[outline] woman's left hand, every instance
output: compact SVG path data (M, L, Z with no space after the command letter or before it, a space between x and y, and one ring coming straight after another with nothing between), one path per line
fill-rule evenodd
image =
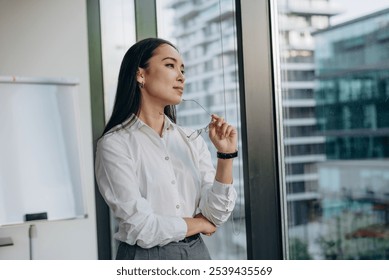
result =
M218 152L227 153L234 153L237 149L237 131L235 127L227 123L223 118L213 114L211 122L209 126L209 136L213 144L216 148Z

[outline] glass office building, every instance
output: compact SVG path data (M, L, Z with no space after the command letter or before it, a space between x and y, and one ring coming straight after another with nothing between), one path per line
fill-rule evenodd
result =
M387 259L389 255L388 227L389 209L389 82L389 9L385 9L332 27L314 34L316 44L315 55L316 85L315 97L318 128L317 134L325 138L325 152L327 161L317 165L319 176L318 192L321 198L322 225L325 225L327 235L320 237L326 258L336 258Z
M360 159L383 158L389 157L389 100L389 10L384 10L379 12L339 25L330 28L324 31L315 33L315 39L317 43L316 54L317 91L316 95L318 127L320 134L326 137L326 158L331 159L352 160Z

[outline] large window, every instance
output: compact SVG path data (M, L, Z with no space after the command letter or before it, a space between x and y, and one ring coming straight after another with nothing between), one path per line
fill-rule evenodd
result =
M176 44L184 60L186 71L186 82L184 99L196 100L210 112L223 116L227 121L236 126L240 131L240 118L238 78L236 35L235 4L233 0L190 0L186 1L170 0L157 0L158 10L158 36L171 41ZM238 200L232 216L228 222L217 230L216 234L211 237L204 237L213 259L247 259L244 211L243 176L241 156L234 161L234 184L238 194ZM209 116L201 110L198 105L193 102L183 102L178 107L178 123L195 129L203 127L209 122ZM208 144L216 164L216 152L207 135L203 135Z
M105 120L107 123L111 115L115 98L119 71L122 59L129 47L135 43L135 19L134 0L99 0L100 8L102 57L103 77L104 95L104 100ZM117 230L117 222L110 211L110 225L111 237ZM114 240L107 240L107 242L111 242L111 256L115 258L118 243Z
M282 97L284 159L287 208L289 259L389 259L389 125L388 121L389 111L388 93L389 77L389 6L375 6L379 1L370 1L366 4L362 1L334 1L278 0L279 45Z
M114 102L120 65L124 55L131 45L135 44L135 21L134 0L100 0L101 30L102 57L103 69L104 98L105 112L105 117L107 122L111 115Z

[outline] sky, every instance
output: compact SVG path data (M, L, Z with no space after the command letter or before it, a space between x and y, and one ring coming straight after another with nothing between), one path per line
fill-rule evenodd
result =
M389 0L331 0L331 3L336 3L344 9L344 13L333 17L331 20L332 25L347 21L355 18L375 12L389 7Z

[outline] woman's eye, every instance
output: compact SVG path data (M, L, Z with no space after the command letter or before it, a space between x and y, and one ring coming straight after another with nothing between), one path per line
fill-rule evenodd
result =
M174 68L174 65L172 64L166 64L166 66L170 68Z

